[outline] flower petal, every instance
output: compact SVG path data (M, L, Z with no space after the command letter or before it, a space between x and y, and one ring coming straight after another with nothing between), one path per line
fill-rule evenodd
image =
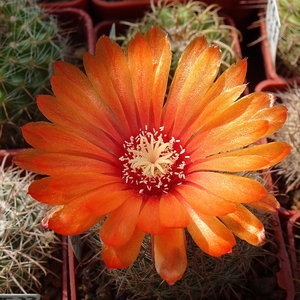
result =
M168 193L163 195L160 199L159 206L159 211L160 219L162 226L167 227L171 227L175 228L186 227L190 222L190 218L185 208L172 193Z
M113 85L112 81L106 68L103 63L99 59L88 53L85 53L84 60L85 69L90 80L93 86L98 93L102 99L104 99L118 121L119 124L122 124L122 128L127 134L130 134L130 128L126 114L118 96Z
M269 194L267 196L257 201L249 203L247 203L247 206L251 206L250 207L255 209L272 213L274 213L280 208L280 204L279 203L273 195Z
M138 32L135 37L128 43L126 50L129 68L131 75L134 94L136 100L137 110L141 124L149 124L151 102L152 98L152 93L154 78L153 70L152 53L149 45L143 36Z
M153 253L156 270L161 277L166 280L169 285L173 285L177 280L181 279L187 266L187 264L185 234L183 229L180 228L176 229L169 229L164 233L160 235L153 235Z
M27 170L31 171L35 173L40 174L41 172L38 168L34 163L34 160L39 156L45 153L45 152L35 149L27 149L17 153L13 160L15 164L24 169Z
M109 246L116 247L121 246L127 243L131 238L135 230L137 221L142 203L142 198L140 194L134 194L115 210L111 212L107 219L105 221L100 230L100 236L103 243Z
M88 121L85 120L84 123L82 118L76 109L73 109L73 106L67 105L60 100L56 98L49 95L37 95L37 103L39 110L43 113L46 118L56 125L64 129L74 132L79 135L83 138L98 146L103 148L104 145L111 145L115 150L115 145L112 144L112 139L104 132L97 127L96 124L92 124ZM118 136L113 136L114 139L119 140Z
M187 176L186 180L194 183L207 190L212 192L218 196L223 198L229 201L245 203L252 202L256 201L268 195L265 188L258 182L252 179L235 175L218 173L212 172L196 172Z
M145 33L145 38L149 45L152 53L152 59L154 76L152 93L151 110L153 112L153 116L149 116L154 119L153 122L153 127L158 129L161 125L161 113L165 97L168 79L172 56L170 44L167 35L161 30L157 26L153 26L153 27Z
M205 94L212 84L219 70L221 59L221 53L219 47L214 46L208 47L205 38L201 37L194 39L184 51L180 60L173 79L164 111L164 126L167 131L172 131L172 135L178 135L185 124L193 114L198 102ZM173 115L173 119L169 117ZM188 101L189 105L186 105Z
M258 245L262 244L265 240L264 226L252 213L241 204L237 204L237 208L236 211L228 215L219 217L221 220L235 235L253 245Z
M215 217L196 214L191 208L189 211L192 221L187 228L193 239L200 249L201 249L206 253L212 256L218 257L231 251L236 242L234 237L230 230L219 220Z
M63 205L68 203L72 200L71 199L62 195L62 193L57 192L50 188L50 184L53 179L52 177L47 177L35 181L29 186L28 190L28 194L38 201L49 205Z
M96 46L96 56L101 62L105 67L108 74L113 87L118 97L126 116L130 126L132 130L132 134L138 134L134 131L137 127L137 123L135 102L134 93L129 70L127 60L125 55L118 44L111 41L107 36L103 36L98 39ZM110 102L110 98L104 98L105 102L109 104Z
M134 190L124 190L128 188L126 184L118 183L112 183L114 184L109 184L99 188L90 191L81 195L75 200L71 201L78 201L82 203L90 213L100 215L106 214L112 211L118 207L129 198L134 196L135 192Z
M63 206L58 206L54 207L54 212L50 211L45 217L42 222L44 228L51 229L60 234L67 235L75 235L79 234L92 227L100 221L104 216L92 214L84 208L81 202L73 201Z
M204 157L210 155L235 149L246 146L255 142L262 138L269 129L269 122L264 120L256 120L250 121L241 124L233 122L220 127L215 128L197 136L185 147L190 155L192 160L196 160L200 157ZM189 151L193 151L195 152L190 152Z
M234 203L227 201L222 197L218 196L211 191L207 190L200 186L187 184L183 184L176 187L176 191L182 196L180 198L182 203L186 202L198 213L210 216L217 216L224 215L230 213L234 211L236 207Z
M112 183L121 182L121 178L114 176L101 174L97 173L79 172L74 172L72 173L68 173L60 175L54 178L51 182L49 186L50 188L59 193L66 194L80 194L99 187Z
M160 218L159 211L159 207L160 199L157 197L153 196L144 200L144 203L141 210L139 217L138 216L137 226L143 231L150 234L162 234L166 229L167 228L162 225Z
M113 118L108 109L99 96L93 88L89 82L90 87L88 92L83 88L77 84L67 78L68 77L55 75L51 77L51 83L52 89L57 98L67 107L72 109L77 117L81 119L82 122L90 124L90 128L92 127L91 125L94 124L94 128L98 128L98 130L101 130L112 136L120 141L119 136L119 132L122 132L122 129L118 128L114 118Z
M108 163L98 160L85 157L71 155L58 153L51 153L49 154L41 154L37 156L34 160L34 165L38 168L39 172L49 175L56 176L61 175L66 173L79 172L89 172L106 174L117 175L120 173L120 170L116 167Z
M65 130L50 123L44 122L27 123L22 129L22 132L24 137L29 144L38 149L49 152L58 152L72 154L72 153L77 154L104 159L111 161L116 159L112 154L107 151L100 148L81 137L75 133Z
M102 249L102 258L104 262L108 268L113 268L118 269L127 267L131 265L137 257L139 253L141 245L145 235L145 233L137 228L136 228L130 240L125 244L121 246L117 247L113 247L104 245Z
M224 153L222 153L205 158L191 164L187 168L187 172L190 173L195 171L206 170L214 171L235 172L248 171L259 170L267 168L276 164L285 158L291 151L291 147L287 143L281 142L274 142L272 143L264 144Z

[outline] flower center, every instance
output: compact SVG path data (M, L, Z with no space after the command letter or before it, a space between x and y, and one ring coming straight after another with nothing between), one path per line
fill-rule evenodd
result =
M119 158L123 163L123 179L134 188L139 190L140 193L150 196L169 192L171 188L175 185L181 184L185 177L184 170L188 156L184 156L185 151L180 144L180 141L175 139L174 137L169 138L166 134L163 134L163 127L158 131L154 130L151 132L147 130L141 130L141 133L135 137L130 137L130 140L124 143L125 152L123 156Z

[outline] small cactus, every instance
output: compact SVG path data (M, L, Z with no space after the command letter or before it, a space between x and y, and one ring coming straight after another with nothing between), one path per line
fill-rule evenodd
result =
M277 68L280 75L288 77L289 76L300 76L300 41L299 37L300 33L300 4L299 0L278 0L278 11L281 23L281 25L278 42L277 56L281 60L284 65L284 68L280 67L279 63Z
M190 42L197 36L205 36L209 44L215 44L220 46L222 53L222 57L221 72L228 68L232 63L236 62L238 58L238 54L235 50L235 46L236 41L233 37L232 31L236 31L237 35L240 34L236 28L225 23L224 17L219 15L220 7L216 4L208 6L206 3L197 1L190 1L186 3L176 2L167 3L160 0L156 5L151 4L152 12L147 12L141 21L137 23L121 22L129 25L124 43L125 45L138 31L144 33L153 25L157 25L167 33L170 41L173 54L171 70L171 76L174 72L178 61L183 51Z
M34 175L31 173L24 174L24 170L14 167L4 168L4 162L0 168L0 274L0 293L21 293L38 292L41 288L41 284L39 278L47 273L47 265L49 258L53 258L51 254L54 250L53 244L57 239L52 231L45 232L40 228L40 223L46 211L46 206L37 202L27 194L27 188L33 180Z
M0 126L1 148L10 148L19 147L22 140L19 127L32 120L36 120L40 118L35 102L35 95L42 93L50 93L50 84L49 80L51 73L51 68L53 61L62 60L65 52L65 42L59 33L57 22L54 17L43 12L34 0L0 0Z
M278 174L283 175L286 180L286 184L287 192L291 190L297 190L300 186L300 86L295 85L291 85L283 92L278 92L275 94L288 109L289 114L287 120L280 130L274 134L272 138L276 140L284 141L288 143L292 146L292 150L290 154L284 160L279 163L279 168L277 171ZM297 205L296 209L300 209L300 201Z

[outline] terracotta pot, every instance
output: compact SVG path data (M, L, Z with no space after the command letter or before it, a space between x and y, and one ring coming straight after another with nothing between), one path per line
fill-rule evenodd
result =
M58 19L63 30L66 30L66 32L70 32L70 39L79 37L83 42L86 47L87 51L94 54L95 48L95 41L93 31L93 22L91 18L88 13L81 9L68 7L63 8L55 9L54 8L50 10L51 14L57 15Z
M63 1L56 1L52 2L49 0L49 2L47 2L37 3L42 7L48 9L68 8L75 8L82 9L86 11L88 10L89 5L89 0L81 0Z

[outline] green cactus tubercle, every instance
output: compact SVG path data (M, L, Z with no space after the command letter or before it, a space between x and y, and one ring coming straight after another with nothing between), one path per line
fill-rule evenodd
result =
M59 30L56 19L52 16L45 13L31 0L22 0L18 1L10 0L0 0L0 109L0 122L3 140L7 140L5 137L6 125L13 125L17 127L37 118L37 110L35 102L35 96L40 93L50 93L49 84L49 80L51 73L52 62L62 60L65 49L65 42L59 34Z

